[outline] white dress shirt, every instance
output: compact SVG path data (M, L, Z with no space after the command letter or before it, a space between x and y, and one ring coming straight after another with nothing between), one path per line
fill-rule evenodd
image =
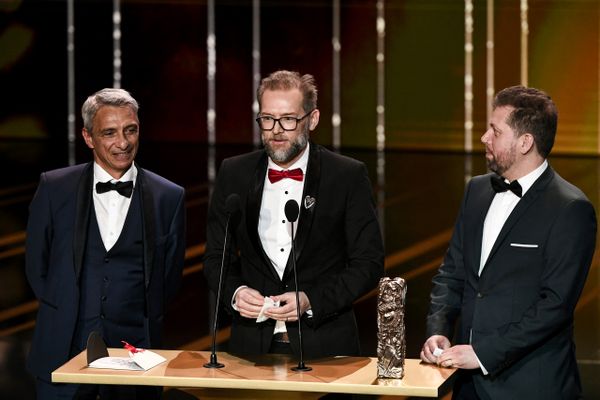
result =
M100 194L96 190L96 183L101 182L133 181L135 189L137 174L137 169L133 163L130 169L118 180L115 179L98 164L94 161L93 198L94 208L101 237L106 251L109 251L114 245L118 239L122 231L131 201L132 197L128 198L119 194L117 191L113 190Z
M501 192L496 194L489 208L485 219L482 240L481 257L479 271L479 275L481 275L490 252L504 224L515 207L521 198L508 189L506 192ZM522 189L522 197L526 193L545 170L548 165L546 159L540 166L533 171L517 180Z
M264 250L281 280L291 251L291 225L287 220L285 213L285 204L290 200L295 200L300 206L304 187L305 178L301 181L285 178L275 183L271 183L266 173L259 217L258 232ZM300 168L305 176L307 170L309 150L309 143L300 158L286 170ZM274 333L286 332L285 322L277 320ZM268 163L268 169L283 170L278 166L269 158ZM299 219L294 224L294 239Z
M290 200L295 200L300 206L304 185L304 179L301 181L285 178L275 183L271 183L266 173L259 217L258 230L262 245L266 253L281 279L291 251L291 224L287 221L285 213L285 204ZM307 167L309 150L308 146L300 158L292 165L287 170L300 168L305 175ZM269 158L268 163L268 169L283 170L278 166ZM298 224L298 220L294 224L294 236Z

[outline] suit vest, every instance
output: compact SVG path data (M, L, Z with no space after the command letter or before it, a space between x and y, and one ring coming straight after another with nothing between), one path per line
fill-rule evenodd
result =
M122 340L141 347L150 347L144 326L145 314L144 257L142 212L139 190L134 190L132 199L121 234L112 248L107 252L101 237L93 204L92 204L83 264L80 279L80 296L78 320L71 352L79 352L85 348L89 333L94 330L101 333L105 342L108 347L122 347Z

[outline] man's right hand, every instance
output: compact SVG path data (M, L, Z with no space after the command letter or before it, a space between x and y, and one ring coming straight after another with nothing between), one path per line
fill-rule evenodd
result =
M451 346L449 339L444 336L440 335L433 335L427 339L423 346L420 357L423 362L435 364L437 363L438 356L434 355L433 353L436 348L443 350L450 348Z
M264 302L264 296L260 295L262 294L256 290L251 288L246 287L241 289L236 293L235 300L235 305L237 309L241 316L248 318L255 319L257 318L262 307Z

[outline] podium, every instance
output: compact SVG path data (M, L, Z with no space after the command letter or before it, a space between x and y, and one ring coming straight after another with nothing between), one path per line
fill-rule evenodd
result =
M281 392L289 392L284 396L304 399L317 398L317 393L346 393L372 395L438 397L449 384L448 380L456 370L422 363L415 359L405 359L405 376L402 380L377 378L377 359L369 357L331 357L306 361L314 370L307 372L294 372L289 369L297 364L297 359L286 355L236 356L226 353L218 353L218 360L226 365L220 369L209 369L202 367L210 358L210 351L153 350L168 360L148 371L130 371L88 368L85 350L53 372L52 381L56 383L143 385L185 388L203 388L189 392L199 394L202 399L210 397L265 398L272 392L273 398L282 397ZM127 350L110 348L109 356L127 357Z

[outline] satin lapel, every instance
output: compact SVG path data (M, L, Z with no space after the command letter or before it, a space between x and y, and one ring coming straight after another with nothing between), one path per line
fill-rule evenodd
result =
M321 173L321 150L318 146L311 142L310 146L310 150L302 198L300 205L300 211L295 239L295 250L296 262L300 257L310 234L311 228L314 220L315 210L318 205L318 191ZM284 272L284 276L292 270L291 256L287 264Z
M73 243L73 260L77 282L79 282L80 273L82 268L83 260L87 238L89 220L92 205L93 167L93 163L89 162L84 168L79 181L77 188L75 224Z
M154 244L156 240L155 235L155 220L154 197L145 176L144 170L137 165L138 173L135 190L140 190L140 197L142 209L143 247L144 245L144 276L146 289L149 286L154 258Z
M259 237L258 230L259 218L267 166L267 155L264 151L256 166L252 184L250 186L248 191L246 209L246 226L248 236L254 248L263 260L264 264L268 266L274 277L279 280L277 272L265 252Z
M515 207L509 216L502 228L491 250L482 273L483 274L487 270L487 266L497 251L498 249L512 229L529 207L538 199L540 194L554 177L554 172L549 165L547 168L534 184L525 194Z
M474 217L472 226L465 226L465 242L473 244L472 258L471 261L472 268L476 276L478 275L481 258L481 253L483 234L483 229L486 216L495 195L495 193L490 183L479 195L479 198L475 201L482 206L477 208L477 213Z

